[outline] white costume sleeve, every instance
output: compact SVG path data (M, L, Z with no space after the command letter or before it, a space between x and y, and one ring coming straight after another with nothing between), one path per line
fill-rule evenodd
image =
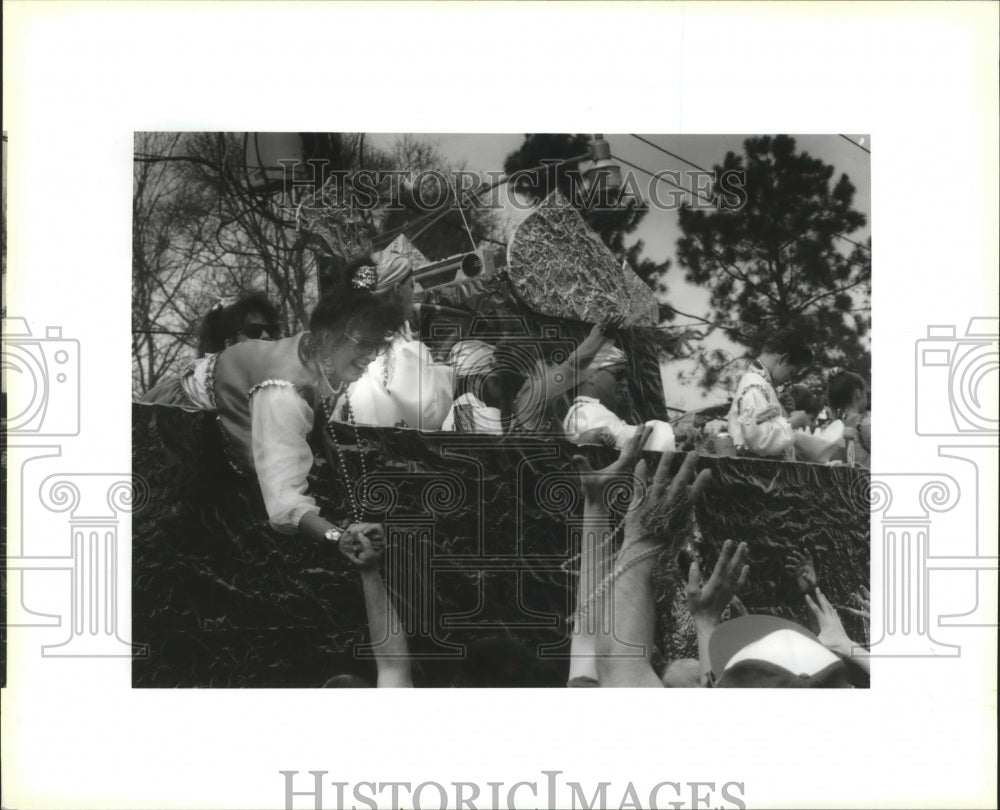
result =
M465 393L456 399L441 428L442 431L456 431L456 419L459 409L464 409L472 418L473 433L502 435L501 414L500 409L486 406L479 398L470 393Z
M756 422L757 415L773 405L757 386L749 386L742 392L738 405L738 420L744 443L747 449L756 456L782 456L794 443L794 431L785 416L778 416L758 424Z
M564 431L568 440L575 443L579 441L582 435L589 431L600 428L607 428L615 440L616 446L621 447L633 435L636 428L626 423L599 402L595 401L575 402L564 420Z
M440 429L452 406L453 382L453 368L446 364L436 362L427 347L418 340L398 342L394 347L394 368L386 389L399 411L401 417L410 427L426 431L435 431Z
M313 427L314 411L292 385L273 384L261 387L251 396L251 416L253 455L258 480L272 527L283 534L296 534L301 517L308 512L320 512L314 499L306 495L307 477L313 463L313 455L306 438Z

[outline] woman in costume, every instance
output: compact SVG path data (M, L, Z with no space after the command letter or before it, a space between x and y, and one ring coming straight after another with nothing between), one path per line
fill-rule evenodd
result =
M337 525L321 516L316 500L307 494L307 477L313 463L313 453L307 440L320 410L325 426L337 395L362 376L371 362L388 349L402 319L396 306L363 290L349 289L325 294L310 317L310 330L278 341L253 340L236 344L196 362L182 380L186 406L215 412L223 432L230 461L239 472L256 475L271 526L280 533L334 541L349 558L361 547L355 533L361 532L374 539L381 537L381 527L363 522L362 507L356 501L339 446L335 446L347 489L352 515Z
M424 431L438 431L451 410L453 391L453 370L448 364L436 362L429 350L418 338L410 324L414 311L413 293L414 289L413 268L409 259L399 254L390 253L375 260L367 256L349 264L354 288L368 291L400 310L405 318L393 338L391 347L371 364L364 375L349 387L335 408L334 419L341 422L375 426L412 428Z

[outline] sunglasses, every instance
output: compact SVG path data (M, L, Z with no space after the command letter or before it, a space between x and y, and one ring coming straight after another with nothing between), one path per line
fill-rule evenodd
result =
M255 323L245 325L239 332L252 340L262 339L269 340L273 340L273 335L277 334L278 330L277 326L273 324L259 324Z
M603 372L612 376L615 381L620 383L626 379L628 375L628 370L624 368L620 368L612 372L607 369L599 369Z
M355 337L349 333L345 333L345 337L354 345L357 353L363 355L375 354L378 355L385 353L391 346L393 341L392 337L379 340L363 339Z

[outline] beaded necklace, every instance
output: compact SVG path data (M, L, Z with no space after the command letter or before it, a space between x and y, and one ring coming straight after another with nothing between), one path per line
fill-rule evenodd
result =
M347 492L351 515L355 523L363 522L364 510L368 500L368 490L367 473L364 455L361 451L361 442L345 385L341 384L328 396L321 401L325 418L324 431L332 442L336 453L340 476ZM362 490L360 503L356 497L343 450L332 427L334 406L337 395L344 389L345 407L349 423L353 429L361 465L361 476ZM311 334L307 334L308 344L304 340L299 347L300 359L306 364L313 362L321 377L329 382L327 375L317 357Z
M658 544L620 563L609 573L595 590L568 619L569 623L574 624L579 622L589 613L597 599L607 592L617 578L636 565L650 558L659 554L663 551L663 546Z
M350 477L343 449L340 444L332 427L335 394L328 397L323 401L324 414L326 418L324 429L332 441L336 452L340 474L348 496L352 516L355 523L363 522L364 510L368 500L368 488L367 473L364 454L361 450L361 442L348 394L344 392L345 410L354 433L361 465L361 483L362 487L360 503L356 497Z

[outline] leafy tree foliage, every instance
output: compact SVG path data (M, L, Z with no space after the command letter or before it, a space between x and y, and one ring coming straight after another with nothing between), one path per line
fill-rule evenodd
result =
M834 180L835 168L797 149L794 138L786 136L749 138L744 144L744 156L729 152L721 166L715 166L716 177L729 170L744 171L746 204L735 210L680 210L680 225L684 235L678 242L678 259L688 281L710 290L712 312L705 316L731 340L746 347L750 355L758 353L768 335L781 329L792 329L813 346L819 369L841 366L870 375L870 246L859 245L847 236L866 224L865 215L853 208L855 188L845 174ZM730 359L724 351L701 349L698 354L701 384L709 389L725 378Z

